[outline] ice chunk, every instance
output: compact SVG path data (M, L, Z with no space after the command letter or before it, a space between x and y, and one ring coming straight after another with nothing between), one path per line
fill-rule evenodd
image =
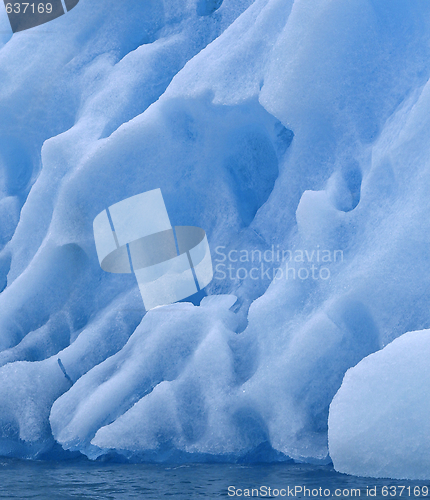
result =
M203 302L201 308L184 303L160 307L148 312L124 348L119 352L88 372L69 391L56 401L52 408L50 420L54 437L65 449L82 451L92 458L104 452L100 448L113 448L129 449L130 436L148 419L157 417L140 437L133 440L138 444L132 449L145 451L145 443L156 443L158 432L178 416L182 430L178 436L179 441L193 425L188 414L193 396L201 400L200 407L194 410L206 421L206 412L211 410L211 402L215 396L207 385L215 384L207 373L204 378L198 375L199 369L210 370L217 379L221 379L223 383L218 382L218 389L227 394L232 373L228 342L236 326L235 314L228 310L234 300L220 296ZM132 420L134 431L119 423L120 432L115 430L107 445L103 441L91 443L98 430L115 421L140 400L139 406L145 415L150 411L150 416L140 418L141 410L133 410L130 417L126 417L120 422ZM184 401L166 403L165 399L177 385L182 386ZM223 419L228 418L228 401L223 402ZM180 381L185 378L193 392L188 392ZM196 361L201 350L205 351L204 360ZM113 439L117 440L115 446L110 444ZM174 433L172 428L167 435ZM221 393L216 397L223 399ZM212 431L208 431L208 439ZM146 410L148 405L152 410ZM172 389L168 389L172 382Z
M429 419L430 407L430 329L405 334L391 343L382 350L369 356L347 372L341 387L330 405L329 430L329 449L335 468L340 472L361 476L407 479L430 479L430 423Z
M300 460L328 460L327 437L326 438L328 407L342 380L344 372L365 356L379 348L378 330L370 311L352 296L331 301L325 305L324 309L314 314L301 324L300 328L288 319L291 310L279 308L279 291L277 298L272 297L275 290L271 287L265 295L252 304L249 316L249 327L243 334L251 336L255 342L259 362L255 364L247 381L242 385L243 399L253 402L253 407L267 427L272 447L287 456ZM293 288L284 294L294 303ZM282 286L278 280L276 287ZM252 365L252 358L247 361Z
M19 362L0 367L0 375L2 382L0 389L0 403L1 407L0 418L0 454L6 456L16 456L24 458L35 458L50 449L54 443L49 425L49 414L52 403L57 398L71 386L61 372L56 359L42 362Z
M52 405L57 398L70 389L73 383L93 367L121 349L139 322L142 314L137 310L127 310L127 306L133 302L130 296L118 297L110 306L108 312L91 321L71 345L47 359L50 347L46 339L40 333L28 337L26 345L19 345L16 349L2 353L2 362L11 361L23 351L32 359L39 357L43 361L23 362L9 362L0 368L0 378L2 382L0 389L0 454L28 458L36 458L41 456L60 457L58 450L53 449L55 443L49 423L49 416ZM10 356L7 360L6 353Z

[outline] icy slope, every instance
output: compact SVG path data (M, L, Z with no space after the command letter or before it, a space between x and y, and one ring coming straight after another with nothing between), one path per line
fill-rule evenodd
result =
M58 446L95 457L114 452L131 460L286 460L328 461L327 426L329 405L349 368L404 332L428 326L429 289L425 272L429 255L428 101L430 6L427 2L300 0L213 1L115 2L81 0L73 11L50 24L52 30L14 35L0 50L3 85L0 91L4 145L0 148L2 176L0 278L7 286L0 296L0 374L1 431L0 453L22 456L58 456ZM133 276L106 274L99 268L92 231L93 218L108 206L124 198L160 187L173 224L201 226L207 232L215 266L220 262L218 251L289 251L304 258L289 261L289 279L263 274L257 280L216 275L202 305L177 304L145 314ZM327 270L313 279L312 264ZM255 264L248 260L240 264L248 273Z

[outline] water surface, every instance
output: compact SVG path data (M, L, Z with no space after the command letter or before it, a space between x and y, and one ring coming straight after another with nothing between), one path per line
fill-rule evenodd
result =
M92 499L115 500L140 499L151 500L166 499L183 500L229 498L247 498L246 493L256 498L326 498L329 491L332 498L350 498L359 496L366 498L400 498L401 486L406 486L402 491L402 498L426 497L425 488L430 488L430 481L400 481L359 478L336 473L331 466L317 466L297 464L257 465L208 464L164 465L97 463L84 461L68 462L34 462L9 459L0 459L0 498L11 499L42 499L47 500ZM305 496L302 491L292 497L291 492L296 486L308 489ZM377 497L367 495L367 489L376 487ZM319 487L323 493L322 497L314 494ZM387 487L396 486L396 490L390 489L381 490L383 486ZM340 496L335 496L335 491L341 489ZM242 495L232 495L232 490ZM227 491L230 486L230 497ZM382 491L388 495L383 496Z

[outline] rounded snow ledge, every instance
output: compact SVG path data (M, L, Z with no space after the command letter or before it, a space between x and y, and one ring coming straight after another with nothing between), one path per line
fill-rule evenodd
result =
M340 472L361 476L406 479L430 479L430 329L406 334L397 339L380 351L370 355L346 373L341 387L331 403L329 417L329 450L335 469Z

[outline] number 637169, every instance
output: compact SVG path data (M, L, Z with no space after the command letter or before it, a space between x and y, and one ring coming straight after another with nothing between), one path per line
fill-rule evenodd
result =
M51 3L8 3L6 5L6 10L8 14L15 13L15 14L36 13L41 14L45 13L49 14L52 13L53 8Z

